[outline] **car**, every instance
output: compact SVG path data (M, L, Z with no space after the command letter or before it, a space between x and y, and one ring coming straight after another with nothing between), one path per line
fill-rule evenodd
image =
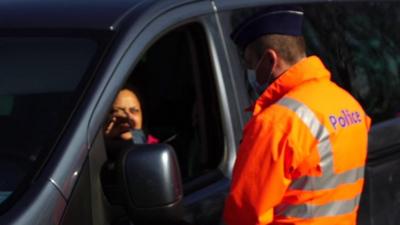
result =
M285 1L245 0L67 0L2 0L0 4L0 153L0 224L33 224L48 225L89 224L101 225L112 224L221 224L225 197L229 191L230 179L243 128L250 116L246 109L256 97L246 79L249 74L240 58L240 53L229 36L242 17L270 5L293 3L301 5L305 12L304 33L310 55L318 55L330 70L334 81L358 99L374 122L370 132L365 185L360 204L358 223L363 225L396 224L400 219L400 117L400 43L400 36L396 30L400 22L400 3L396 1L373 1L289 0ZM111 154L105 143L104 128L113 101L119 90L126 84L135 84L141 92L146 129L161 141L157 144L132 145L119 149L110 177L104 172Z

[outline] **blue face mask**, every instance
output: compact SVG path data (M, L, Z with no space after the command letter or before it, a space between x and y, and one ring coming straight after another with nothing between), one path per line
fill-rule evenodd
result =
M257 64L254 69L254 72L252 72L248 73L248 80L252 87L254 91L257 95L257 98L264 92L269 85L273 76L271 71L264 71L265 69L265 67L261 67L263 62L265 59L266 54L263 54L262 56L257 63ZM269 72L269 74L267 78L265 83L261 84L257 81L256 75L257 73L264 74L268 73Z
M132 140L133 144L145 144L146 142L146 137L142 129L131 129L132 136L133 136Z
M268 82L264 83L265 84L260 84L256 79L256 75L254 71L248 72L247 75L248 81L250 84L252 88L257 95L258 98L265 90L268 86Z

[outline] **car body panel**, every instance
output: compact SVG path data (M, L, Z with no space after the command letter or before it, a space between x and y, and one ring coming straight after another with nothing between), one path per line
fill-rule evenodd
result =
M0 217L0 224L27 224L34 225L53 224L57 224L61 221L66 205L66 201L58 189L51 181L42 179L36 183L36 185L27 191L24 198L17 202L7 214Z
M3 18L0 22L0 27L7 29L37 29L41 28L52 29L66 29L70 28L77 29L93 29L102 30L109 29L118 19L122 15L131 8L135 8L139 4L143 3L143 1L117 1L113 2L109 1L87 1L83 2L75 1L34 1L2 1L0 4L0 10Z

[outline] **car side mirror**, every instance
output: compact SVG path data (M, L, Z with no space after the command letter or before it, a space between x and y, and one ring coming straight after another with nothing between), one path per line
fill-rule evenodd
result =
M151 144L147 145L136 145L128 149L122 155L120 159L118 168L120 177L119 178L123 192L125 204L129 215L132 221L136 224L167 224L177 222L182 219L182 210L181 201L183 197L182 184L180 172L176 155L172 147L166 144Z

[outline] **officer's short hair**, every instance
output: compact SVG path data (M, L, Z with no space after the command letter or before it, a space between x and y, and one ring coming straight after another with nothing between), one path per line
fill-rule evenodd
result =
M248 47L252 48L257 53L260 58L267 48L275 50L280 57L285 61L290 64L294 64L300 59L305 56L306 47L304 39L302 36L294 36L276 34L266 35L259 38L255 41L251 43Z

